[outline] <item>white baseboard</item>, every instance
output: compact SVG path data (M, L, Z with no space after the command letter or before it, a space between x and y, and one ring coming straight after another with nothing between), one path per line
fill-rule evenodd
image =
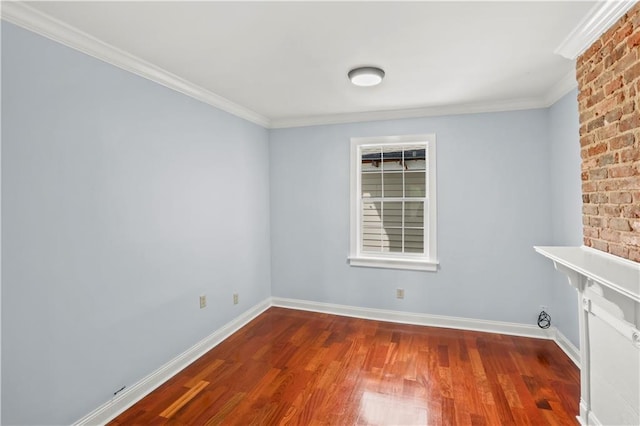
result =
M578 368L580 368L580 352L566 336L554 327L545 330L536 326L523 324L465 318L403 312L324 303L302 300L272 297L272 306L340 315L368 319L408 324L429 326L494 333L526 337L541 338L553 340Z
M555 342L565 353L573 362L580 369L580 350L557 328L553 327L554 334L553 339Z
M368 308L275 297L271 297L264 300L242 314L129 388L110 401L107 402L76 422L73 426L102 425L116 417L193 362L266 310L272 306L389 322L476 331L554 340L573 362L579 367L579 350L555 327L545 330L533 325L455 317Z
M519 336L552 339L556 333L551 329L542 329L536 326L523 324L495 321L435 315L358 307L301 300L272 297L272 306L340 315L360 318L407 324L430 326L447 328L495 333Z
M102 405L81 419L74 423L74 426L97 425L103 425L117 416L133 405L159 386L227 338L271 306L269 297L251 308L190 348L141 380L123 391L116 397Z

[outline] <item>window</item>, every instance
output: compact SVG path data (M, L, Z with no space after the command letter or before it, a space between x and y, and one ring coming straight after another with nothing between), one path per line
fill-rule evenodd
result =
M429 271L437 271L436 242L436 166L435 134L421 135L363 138L351 138L351 234L349 263L353 266L364 266Z

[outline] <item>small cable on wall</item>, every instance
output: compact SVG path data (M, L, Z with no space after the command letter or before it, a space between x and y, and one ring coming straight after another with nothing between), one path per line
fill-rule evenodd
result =
M543 329L547 329L550 327L551 323L551 319L550 315L543 310L539 314L537 323L539 327Z

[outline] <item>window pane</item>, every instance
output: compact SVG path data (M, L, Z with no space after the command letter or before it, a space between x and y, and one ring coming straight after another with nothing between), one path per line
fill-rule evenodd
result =
M404 155L405 163L405 170L409 171L412 170L426 170L426 159L425 155L426 151L424 145L417 145L405 148Z
M425 197L426 193L426 176L424 171L420 172L404 172L405 180L404 184L405 186L405 197Z
M403 161L402 147L394 146L384 146L383 149L383 171L400 171L404 170Z
M383 183L384 185L384 189L383 196L388 198L389 197L403 197L403 173L390 172L388 173L384 173Z
M424 202L405 202L404 221L404 227L415 227L422 228L424 225Z
M382 173L362 173L362 197L366 198L369 197L382 197Z
M368 147L362 149L361 154L361 169L363 172L372 171L381 172L381 147Z
M383 247L383 252L402 252L402 228L385 228L385 233Z
M402 227L402 202L383 202L383 225L385 228L392 227Z
M404 229L404 235L405 243L404 252L409 253L424 253L424 229Z
M362 235L362 251L369 251L380 252L382 247L381 240L383 233L381 214L381 202L363 202Z

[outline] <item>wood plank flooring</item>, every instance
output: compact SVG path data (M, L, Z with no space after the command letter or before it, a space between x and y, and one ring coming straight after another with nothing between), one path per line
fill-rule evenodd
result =
M388 323L279 308L271 308L112 421L110 425L218 425L357 425L576 425L579 394L579 370L552 341L494 334Z

